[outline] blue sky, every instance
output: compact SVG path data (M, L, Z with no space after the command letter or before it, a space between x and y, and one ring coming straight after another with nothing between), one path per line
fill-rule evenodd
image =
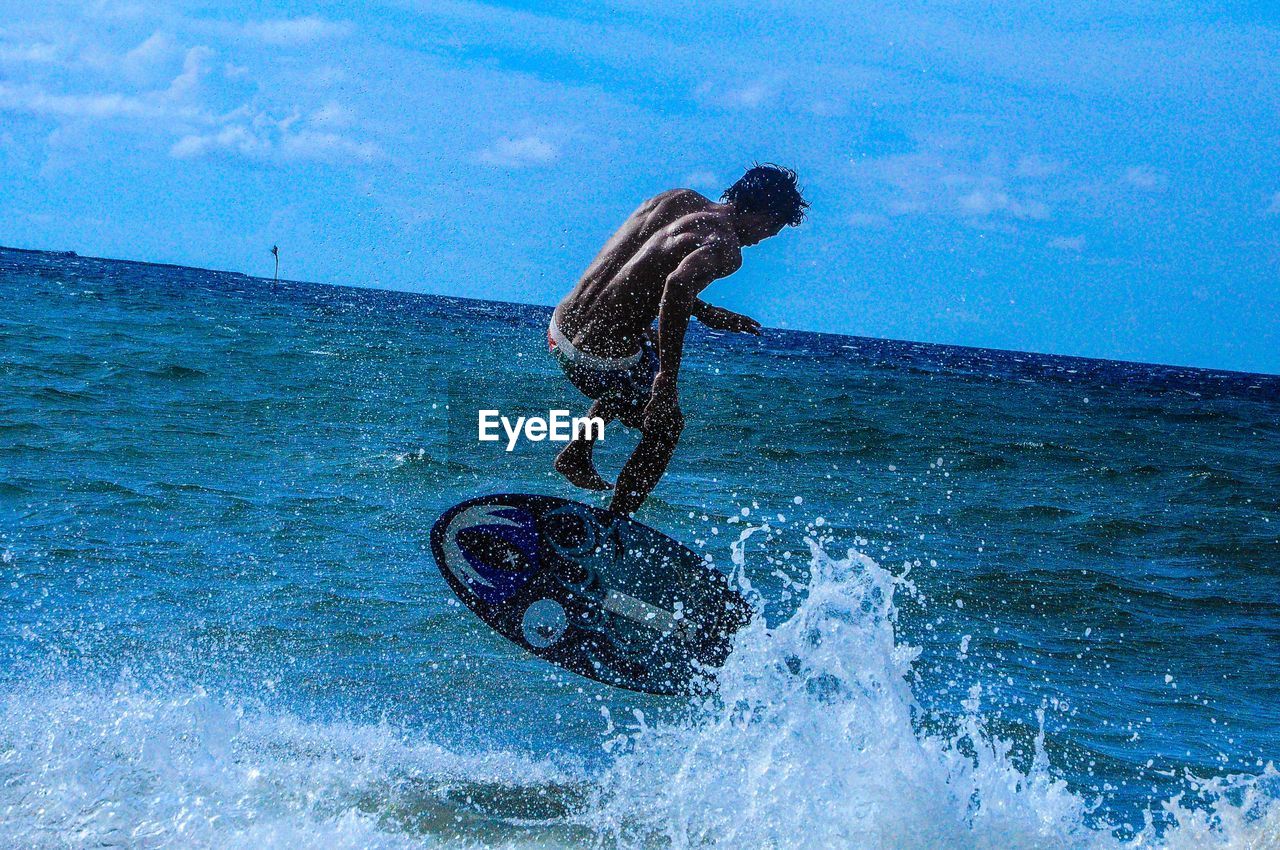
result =
M558 301L615 226L647 195L682 184L716 196L752 160L775 160L797 168L813 205L809 222L747 252L743 271L708 290L707 297L772 325L908 339L1272 372L1280 365L1280 7L1273 3L909 0L894 4L713 2L686 5L619 0L591 3L341 2L225 4L144 0L0 2L0 243L270 274L273 242L289 278L545 303Z

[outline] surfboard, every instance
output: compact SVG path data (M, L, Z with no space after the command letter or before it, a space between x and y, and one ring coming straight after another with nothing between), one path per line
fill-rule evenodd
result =
M614 686L648 693L674 695L709 687L730 652L732 635L752 618L752 608L723 575L688 548L660 532L627 517L549 495L496 494L467 500L448 509L434 524L430 537L432 553L442 574L457 597L494 631L536 656L581 675Z

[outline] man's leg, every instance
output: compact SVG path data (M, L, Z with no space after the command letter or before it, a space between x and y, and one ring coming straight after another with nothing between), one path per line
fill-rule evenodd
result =
M678 417L657 427L643 432L641 440L619 475L614 496L609 509L614 512L629 515L639 509L666 470L680 437L683 427L683 417Z
M591 429L584 429L584 433L574 438L558 455L554 463L554 468L576 486L587 490L607 490L614 486L601 477L594 466L593 457L594 441L589 437ZM619 411L615 404L608 399L601 399L593 403L587 415L601 418L606 425L616 417Z

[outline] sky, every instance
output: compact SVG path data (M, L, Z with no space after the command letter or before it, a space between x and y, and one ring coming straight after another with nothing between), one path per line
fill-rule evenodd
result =
M283 278L550 304L567 292L611 232L646 196L682 185L716 198L752 161L776 161L796 169L812 206L807 222L744 252L743 270L709 288L703 297L776 326L912 340L1276 373L1280 366L1280 4L1269 2L903 0L894 4L717 0L688 4L617 0L598 2L258 2L247 4L141 0L0 0L0 244L272 274L271 245L279 244Z

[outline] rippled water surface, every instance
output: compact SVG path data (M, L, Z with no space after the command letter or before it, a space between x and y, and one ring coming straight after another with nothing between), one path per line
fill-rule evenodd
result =
M483 845L926 847L1275 846L1280 843L1279 781L1270 765L1280 746L1280 378L769 331L759 341L693 330L683 377L687 430L670 472L639 518L702 550L749 589L762 615L740 637L715 698L693 702L614 691L523 655L454 604L427 551L427 529L444 507L485 491L531 491L581 497L548 471L555 445L476 443L475 410L483 405L521 416L583 405L545 354L545 308L257 280L215 272L0 250L0 835L5 846L418 847L464 839ZM599 454L602 471L613 476L634 439L611 429Z

